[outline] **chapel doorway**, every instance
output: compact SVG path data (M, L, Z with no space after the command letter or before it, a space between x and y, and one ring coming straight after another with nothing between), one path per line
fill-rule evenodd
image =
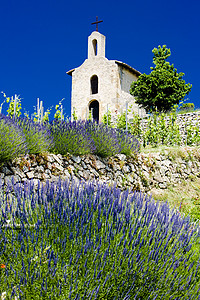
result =
M89 105L89 111L90 111L92 115L92 119L98 123L99 121L99 102L97 100L93 100Z

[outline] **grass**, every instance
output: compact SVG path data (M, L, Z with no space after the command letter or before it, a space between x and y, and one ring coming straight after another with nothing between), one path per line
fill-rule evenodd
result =
M169 189L157 189L155 188L151 190L152 191L147 194L152 194L152 197L156 200L163 201L167 201L169 204L171 208L175 207L179 209L180 213L186 215L190 215L193 219L195 221L200 220L200 178L196 177L194 177L180 183L174 186L172 185L167 188Z
M181 109L177 111L177 114L182 114L191 113L195 113L200 111L200 108L195 108L197 109L184 109L186 110L182 109L181 111Z
M148 194L151 194L154 199L160 201L167 201L171 208L175 207L179 209L180 213L186 215L190 215L194 221L200 220L200 178L196 176L191 175L187 180L183 180L179 183L175 185L172 184L166 189L153 188ZM190 160L194 158L199 159L200 147L198 146L191 147L187 146L186 147L174 146L169 146L161 145L161 146L154 148L150 146L141 149L141 153L167 153L172 160L176 160L177 158L181 158L186 160Z
M196 156L199 151L200 153L200 146L174 146L160 145L156 147L153 147L148 145L145 147L141 146L141 151L139 152L146 153L163 153L166 151L173 157L179 157L186 154L191 151L196 154L194 155Z

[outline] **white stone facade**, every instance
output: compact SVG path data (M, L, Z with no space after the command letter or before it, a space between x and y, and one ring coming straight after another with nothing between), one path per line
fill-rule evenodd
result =
M129 92L130 86L133 81L136 81L140 73L126 64L115 60L108 60L105 56L105 36L95 31L88 38L88 57L81 66L66 73L72 76L72 86L71 109L71 116L74 110L79 119L87 119L89 116L89 112L91 109L94 118L101 121L108 108L112 116L122 112L126 109L126 102L128 106L132 105L132 110L138 113L139 110L134 98Z

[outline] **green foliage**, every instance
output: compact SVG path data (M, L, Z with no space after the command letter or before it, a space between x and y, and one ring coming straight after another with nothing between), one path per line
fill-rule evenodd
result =
M49 117L51 110L52 109L46 109L48 110L44 113L43 120L42 118L43 123L49 122Z
M163 113L159 115L159 113L155 113L150 116L148 120L147 127L146 131L143 134L142 138L144 142L144 146L149 145L156 147L161 144L164 145L180 145L181 143L181 136L179 126L176 122L176 116L175 112L171 112L169 116L168 117L168 123L165 118L167 116Z
M184 108L194 108L194 103L185 103L181 106Z
M168 128L165 121L165 114L163 113L161 113L160 118L158 121L160 139L160 143L163 145L164 144L166 144L166 142L169 130L168 132Z
M135 137L142 143L144 147L151 145L152 147L156 147L160 145L168 145L170 146L181 145L184 141L181 134L181 130L177 121L177 105L174 105L170 112L166 113L161 113L155 110L148 118L147 124L146 122L146 118L142 119L138 114L131 111L131 107L128 111L127 124L128 133L131 133ZM199 145L200 143L199 126L197 121L196 124L187 124L185 127L185 133L186 137L185 142L186 145ZM122 130L126 131L126 114L125 112L120 115L118 115L116 123L109 126L116 127ZM106 122L106 115L105 120Z
M93 121L92 111L90 109L88 119L89 121Z
M142 132L141 123L141 119L137 113L133 113L133 117L130 122L130 126L128 123L128 128L130 128L130 133L134 136L138 138L141 138Z
M158 145L159 141L159 127L157 123L157 114L153 114L153 116L149 118L146 132L145 132L144 136L146 143L152 145L154 147L156 147Z
M183 103L181 107L180 106L180 110L187 110L185 111L189 110L194 109L194 103Z
M54 119L57 120L64 120L63 109L62 102L64 99L64 98L59 102L60 103L55 106L56 112L54 115Z
M181 138L179 126L176 122L176 116L175 112L173 112L170 114L170 118L168 126L168 132L167 143L170 145L180 145L181 141Z
M125 112L120 115L118 115L117 120L117 127L118 129L122 129L125 130L126 128L126 113Z
M21 98L18 97L20 96L15 95L15 97L11 96L13 97L7 97L5 93L3 91L2 93L4 98L5 98L4 102L3 101L2 105L1 103L0 114L2 110L2 106L5 102L9 103L9 106L7 112L9 117L10 115L11 119L15 114L15 117L19 117L21 114L21 108L22 110L21 103Z
M197 144L199 144L200 142L199 128L198 124L194 125L193 126L191 122L190 123L186 125L186 144L190 146Z
M76 111L75 108L73 108L73 113L72 113L73 121L75 121L78 120L78 118L76 114ZM91 111L90 112L91 113ZM91 116L92 117L92 116ZM91 119L92 119L92 118Z
M103 121L102 119L103 124L110 126L111 126L111 113L109 109L107 114L106 112L103 116Z
M152 51L154 55L153 60L155 67L151 67L152 72L148 75L144 74L140 75L137 81L131 84L130 93L135 96L137 104L142 105L146 110L151 112L154 111L165 112L171 109L175 104L179 104L180 101L184 99L185 95L191 91L192 84L186 84L183 79L184 73L178 73L173 64L171 65L165 60L171 55L171 51L165 46L158 46L158 48L154 48Z
M34 117L33 121L36 123L45 123L49 122L49 116L51 112L51 108L49 109L48 109L45 111L43 116L41 116L41 114L36 113L38 112L34 112Z
M129 116L129 114L131 111L132 106L130 106L130 107L127 111L127 120L126 119L126 112L124 112L120 115L117 116L117 123L116 127L119 129L127 130L126 129L126 125L127 125L127 129L130 133L130 122L128 122ZM127 124L125 123L127 122Z

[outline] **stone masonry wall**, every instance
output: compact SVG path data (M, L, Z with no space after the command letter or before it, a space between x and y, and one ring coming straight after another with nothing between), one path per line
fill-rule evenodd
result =
M163 189L172 184L176 184L183 180L187 180L189 177L200 176L200 155L198 151L193 148L181 148L178 152L171 152L166 150L161 153L157 153L147 154L141 153L134 157L127 157L123 154L119 154L113 157L107 158L101 158L94 155L77 156L69 155L65 157L58 155L51 154L35 155L29 155L13 160L12 162L6 163L0 167L0 179L6 184L13 179L15 183L19 182L23 182L27 180L33 180L37 186L38 180L43 182L47 180L56 181L60 175L63 179L86 180L96 180L110 184L115 184L123 190L128 187L132 190L139 190L147 192L156 187Z

